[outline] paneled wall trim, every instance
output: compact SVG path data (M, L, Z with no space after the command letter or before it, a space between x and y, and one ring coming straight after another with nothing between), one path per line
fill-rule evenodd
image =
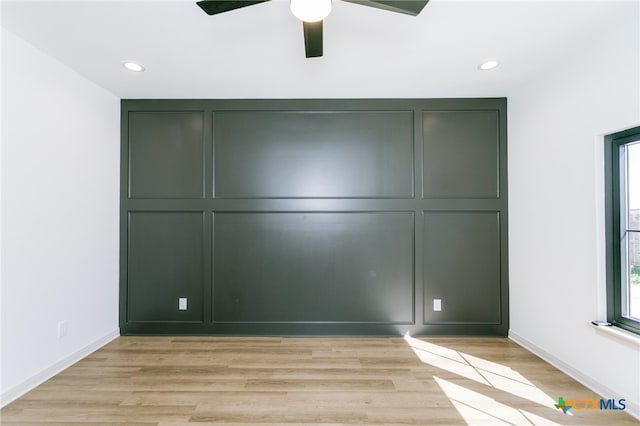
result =
M486 99L162 100L123 100L121 126L121 187L120 328L122 334L315 335L506 335L508 331L507 162L506 98Z

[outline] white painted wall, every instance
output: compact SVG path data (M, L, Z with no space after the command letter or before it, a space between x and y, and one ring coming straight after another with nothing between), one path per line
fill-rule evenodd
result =
M114 336L118 334L119 102L118 98L3 29L2 34L2 220L1 225L2 333L1 388L3 405ZM57 327L60 321L67 321L68 335L58 340Z
M509 94L509 149L510 317L511 337L543 356L607 397L625 398L634 414L639 417L640 387L640 345L597 330L589 324L592 319L604 319L605 306L604 277L603 140L598 136L640 124L640 15L636 4L635 12L620 22L594 29L594 35L554 63L537 70L536 76ZM577 398L581 395L562 395L567 399Z

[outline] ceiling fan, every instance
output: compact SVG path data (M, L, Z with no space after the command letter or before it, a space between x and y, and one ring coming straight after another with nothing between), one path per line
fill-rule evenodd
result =
M290 7L293 14L303 22L306 58L321 57L323 53L322 21L327 17L331 10L331 0L290 0ZM429 0L342 0L347 2L415 16L421 12ZM213 15L269 1L271 0L202 0L197 2L198 6L209 15Z

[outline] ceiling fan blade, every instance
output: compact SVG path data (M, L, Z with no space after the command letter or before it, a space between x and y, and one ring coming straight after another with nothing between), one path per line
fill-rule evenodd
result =
M395 12L416 16L421 12L429 0L342 0L344 1L361 5L385 10Z
M323 34L322 30L323 26L322 21L318 21L313 23L303 22L304 35L305 43L305 50L307 58L315 57L319 57L323 56Z
M265 2L270 0L254 0L250 1L240 0L203 0L196 3L203 11L209 15L213 15L261 3Z

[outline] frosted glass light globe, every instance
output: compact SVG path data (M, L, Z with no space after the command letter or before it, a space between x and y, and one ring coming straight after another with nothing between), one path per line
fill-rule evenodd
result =
M332 0L290 0L290 9L295 17L305 22L317 22L326 18L331 11L332 5Z

